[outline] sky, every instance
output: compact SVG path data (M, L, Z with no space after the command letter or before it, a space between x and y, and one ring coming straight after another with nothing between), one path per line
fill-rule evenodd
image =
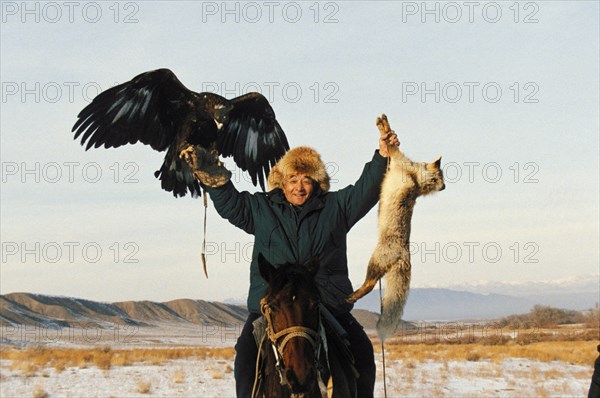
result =
M292 146L309 145L321 152L336 191L354 182L378 145L375 117L386 112L406 154L415 161L432 161L441 154L447 190L418 200L411 225L412 287L453 286L461 284L552 281L572 278L599 278L599 3L595 1L466 2L356 1L193 2L189 1L31 2L1 1L0 53L1 107L0 117L1 195L1 236L0 293L29 292L111 301L190 298L207 300L246 299L253 238L222 220L209 203L207 223L208 280L204 277L201 262L203 201L170 196L153 176L165 156L142 144L85 151L70 133L79 111L101 91L153 69L170 68L188 88L198 92L209 91L231 98L253 90L263 93L270 102ZM360 286L377 239L377 211L375 207L348 235L349 274L355 287ZM239 190L257 191L230 159L224 159Z

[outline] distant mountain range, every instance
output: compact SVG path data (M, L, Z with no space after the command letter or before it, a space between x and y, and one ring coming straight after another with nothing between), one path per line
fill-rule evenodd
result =
M402 319L409 321L426 320L438 320L442 321L463 320L492 319L503 317L508 315L525 313L529 312L534 305L539 304L566 309L583 310L594 308L600 300L599 295L599 286L593 278L583 281L578 279L577 284L564 282L563 284L545 283L540 282L517 284L476 284L455 286L458 290L443 288L410 288L408 299ZM355 304L355 308L363 309L379 313L380 309L379 290L375 290Z
M83 323L92 322L99 325L133 325L141 327L152 327L164 323L196 325L219 324L238 324L244 322L248 313L245 306L231 302L225 303L186 299L179 299L166 302L140 301L126 301L109 303L69 297L51 296L28 293L11 293L0 296L0 327L19 325L44 325L49 323L63 327L79 326ZM531 284L490 284L482 283L458 286L463 291L441 288L411 288L402 320L411 321L439 321L495 319L508 315L526 313L536 304L548 305L566 309L585 310L593 307L599 302L597 281L593 277L577 279L556 284L536 282L535 288ZM356 303L353 313L366 329L374 329L380 309L379 291L375 290ZM469 289L481 292L465 291Z
M493 319L513 314L528 312L537 303L528 299L496 294L487 295L443 289L425 288L414 288L410 290L409 295L402 319L409 321L441 321L464 320ZM376 312L380 312L380 303L379 290L375 290L355 304L355 308Z
M535 303L568 309L581 310L592 308L600 301L600 274L586 274L551 280L529 281L508 281L504 282L490 281L477 281L446 286L445 288L453 290L484 294L495 294L512 296L526 299ZM427 286L433 288L437 288L440 286Z
M124 325L147 327L163 326L167 323L173 325L190 325L241 324L245 322L248 312L245 306L200 300L180 299L162 303L149 301L129 301L108 303L68 297L51 296L27 293L13 293L0 296L0 327L55 325L59 327L82 327L89 323L101 326ZM353 314L367 329L373 329L378 318L377 314L363 310L354 310Z

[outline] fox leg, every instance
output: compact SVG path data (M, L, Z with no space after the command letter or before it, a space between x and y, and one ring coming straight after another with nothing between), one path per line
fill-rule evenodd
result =
M376 120L376 124L379 130L382 137L386 137L390 133L394 133L394 130L391 129L387 116L384 114L382 114L381 117L377 117ZM398 147L393 145L391 146L388 145L388 151L390 155L399 152L399 151Z
M379 130L382 135L387 135L390 131L391 133L391 128L389 124L389 122L386 115L382 113L381 117L377 117L376 120L376 124Z
M377 262L371 257L367 270L366 278L362 286L349 296L346 299L347 302L351 303L355 302L366 295L372 291L375 285L385 274L386 268Z

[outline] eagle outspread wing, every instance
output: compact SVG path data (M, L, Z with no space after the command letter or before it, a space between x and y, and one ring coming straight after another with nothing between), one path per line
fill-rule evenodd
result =
M217 147L222 156L232 156L237 166L250 174L253 183L256 187L258 181L263 191L265 188L264 182L269 173L270 168L282 157L289 148L286 137L281 127L275 118L275 114L265 97L258 93L249 93L231 100L232 109L229 113L228 121L218 139Z
M194 196L200 196L201 187L186 162L179 158L179 151L188 145L200 145L208 149L215 147L222 156L232 156L238 167L249 173L255 186L259 183L264 191L264 177L268 176L270 168L289 148L287 140L268 101L260 93L251 93L229 100L212 93L196 93L186 88L177 78L173 72L165 68L139 74L130 81L111 88L101 93L79 113L77 121L72 129L75 139L81 137L81 144L86 146L86 150L103 146L108 148L141 142L158 151L167 151L163 164L154 175L161 180L161 187L177 196L185 196L188 191Z

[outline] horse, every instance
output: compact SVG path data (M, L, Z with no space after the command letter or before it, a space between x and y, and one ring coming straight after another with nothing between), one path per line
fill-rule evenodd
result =
M261 254L258 259L260 274L268 283L266 293L261 302L261 310L265 324L266 333L260 344L259 353L260 362L257 366L258 375L253 397L289 397L293 398L356 397L356 381L351 356L345 355L348 349L338 335L333 332L334 326L325 321L327 310L320 302L318 289L314 281L319 265L316 259L311 260L307 266L292 264L285 264L275 268Z

